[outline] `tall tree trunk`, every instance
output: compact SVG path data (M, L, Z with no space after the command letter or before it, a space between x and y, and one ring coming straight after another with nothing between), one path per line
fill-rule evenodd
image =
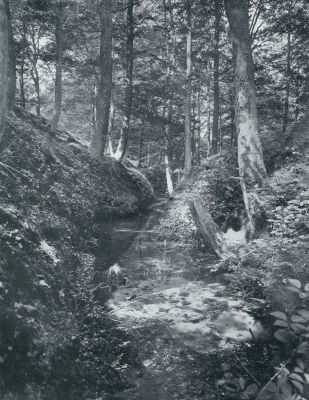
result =
M289 117L289 113L290 93L290 88L291 68L291 35L290 30L287 35L287 54L286 75L286 80L285 97L284 108L283 119L282 134L284 135L286 132L288 127Z
M263 158L262 148L259 136L258 129L255 85L254 84L254 67L249 33L247 0L225 0L225 6L226 12L230 26L232 38L236 51L235 80L235 91L236 125L238 140L238 159L240 180L243 194L244 202L248 217L247 237L251 238L263 222L263 212L259 198L256 190L256 186L262 186L266 173Z
M126 58L127 56L126 65L126 83L124 105L124 113L123 122L118 145L117 149L115 153L115 157L118 161L122 159L126 156L129 135L131 114L132 108L133 86L133 77L134 55L134 21L133 17L134 9L134 0L128 0L127 23L127 39Z
M37 66L38 64L38 60L40 49L40 28L37 34L38 34L38 37L36 41L36 34L35 29L32 29L30 33L31 39L32 40L33 54L32 60L31 75L34 85L36 96L36 115L39 116L41 115L41 106L40 85L40 78Z
M20 93L20 99L22 108L26 109L26 105L25 84L25 52L27 41L26 34L27 30L26 23L24 18L22 18L22 39L21 44L22 48L21 53L21 61L19 77Z
M198 91L197 100L197 129L196 148L196 152L195 150L196 156L196 164L199 165L201 164L201 120L202 116L201 109L201 90Z
M13 108L15 103L16 89L16 54L12 23L11 12L9 0L5 0L6 11L7 15L8 42L8 58L9 56L8 63L8 109L10 112Z
M163 0L165 26L166 38L166 57L167 61L166 80L166 88L168 92L166 108L167 108L167 116L164 128L165 130L165 152L164 159L166 176L167 190L170 197L174 196L173 195L174 189L172 161L172 145L171 128L173 113L173 103L174 95L172 86L171 81L173 76L176 63L176 48L175 50L176 43L174 21L173 11L171 1L169 0L167 5L165 0ZM169 11L170 19L170 28L168 25L167 15L167 11ZM170 42L172 42L172 49L170 43Z
M55 95L54 112L51 123L51 129L54 130L56 129L60 118L62 102L62 83L63 61L63 31L64 9L64 5L63 0L57 0L56 7L56 23L55 28L56 50L56 65L55 88Z
M186 4L187 31L186 56L186 85L185 108L185 160L184 164L185 168L185 175L187 178L190 174L192 169L192 149L191 126L191 105L192 83L192 15L191 0L185 0Z
M212 153L215 154L218 152L219 130L220 101L220 84L219 80L220 54L219 45L220 47L220 32L221 10L221 0L215 0L215 35L214 58L214 96L213 117L212 140Z
M112 0L100 0L100 23L101 27L100 48L100 78L96 103L96 127L93 139L89 149L91 156L96 159L100 159L104 154L108 133L109 119L112 88Z
M108 154L112 157L114 157L114 128L115 108L114 103L113 88L112 90L111 100L110 113L109 120L108 139Z
M7 96L8 92L8 59L9 55L8 46L8 32L7 15L4 0L0 0L0 142L3 136L5 125L7 113L8 100Z

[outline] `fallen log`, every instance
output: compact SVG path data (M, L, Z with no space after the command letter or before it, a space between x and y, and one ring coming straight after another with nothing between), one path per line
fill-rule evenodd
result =
M208 247L212 249L219 258L224 259L229 258L231 255L227 249L224 236L224 233L221 229L215 222L208 211L204 206L200 199L190 200L189 203L190 211L197 228L205 243Z

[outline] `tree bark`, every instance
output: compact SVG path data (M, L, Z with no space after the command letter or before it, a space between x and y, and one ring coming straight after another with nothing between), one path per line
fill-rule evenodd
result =
M8 32L7 15L4 0L0 0L0 142L3 136L5 125L7 113L8 101L8 61L9 56L8 45Z
M34 27L30 32L30 36L32 41L32 45L33 49L32 54L32 60L31 75L34 85L36 96L36 115L39 116L41 115L41 106L40 85L40 78L37 66L40 48L40 28L38 32L38 37L36 40L36 33Z
M62 84L63 62L63 31L64 9L64 5L63 0L57 0L56 7L56 23L55 28L56 50L56 65L55 88L55 95L54 112L51 123L51 129L54 130L56 129L60 118L62 103Z
M93 139L89 150L92 157L99 160L104 154L108 133L109 120L112 86L112 0L100 0L100 23L101 27L100 44L100 79L96 104L96 127Z
M11 12L9 0L5 0L5 4L7 16L7 20L8 42L8 111L11 111L13 108L15 103L16 89L16 53L12 22Z
M202 201L199 199L189 202L190 211L196 226L204 242L210 249L214 251L217 256L222 259L229 257L229 254L226 247L223 231L219 227L212 218L208 210L204 207Z
M292 33L288 32L287 37L287 55L286 76L286 80L285 97L284 108L283 119L282 134L284 135L286 132L288 127L289 117L290 92L290 87L291 67L291 34Z
M258 131L256 96L254 81L254 67L249 33L247 0L225 0L225 7L231 31L232 40L236 51L235 80L235 107L236 125L238 141L238 160L240 180L243 194L244 202L248 217L247 234L247 238L251 238L258 229L261 228L264 216L260 201L255 187L261 187L266 176L266 172L263 159L263 153Z
M220 43L220 32L221 10L221 0L215 0L215 35L214 58L214 96L213 117L212 140L212 153L215 154L218 152L219 130L220 101L220 81L219 83L220 75L219 69L220 65L220 53L219 49Z
M124 109L124 113L123 122L118 145L117 149L114 156L117 160L121 160L125 157L127 150L131 116L133 95L133 77L134 55L134 21L133 17L134 13L134 0L128 0L127 23L127 41L126 58L127 56L126 65L126 85L125 92Z
M24 81L25 77L25 56L26 58L25 51L27 43L26 33L27 31L26 23L24 17L22 19L22 39L21 43L22 47L21 54L21 61L19 77L20 91L20 99L22 108L25 109L26 107L25 83Z
M186 84L185 107L185 166L185 175L187 178L190 174L192 169L192 149L191 126L191 105L192 83L192 15L191 0L185 0L186 2L187 33L186 36Z

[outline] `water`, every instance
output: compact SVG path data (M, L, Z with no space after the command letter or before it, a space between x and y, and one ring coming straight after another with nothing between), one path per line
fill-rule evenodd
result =
M194 254L179 243L158 239L157 227L160 211L156 209L143 226L132 229L128 226L114 226L114 233L121 236L122 244L135 237L133 243L117 260L116 272L120 271L117 277L112 273L109 277L111 290L109 299L106 303L110 312L110 316L124 332L131 337L130 344L137 352L138 370L133 387L118 398L147 400L178 399L219 399L220 395L215 384L216 379L220 377L220 361L224 360L224 354L232 351L235 343L248 342L262 333L262 326L256 322L250 312L250 304L235 295L228 294L225 280L211 273L211 268L215 260L208 255Z

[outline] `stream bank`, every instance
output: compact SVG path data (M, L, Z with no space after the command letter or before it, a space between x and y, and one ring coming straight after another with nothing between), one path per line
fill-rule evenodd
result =
M140 173L112 160L106 159L99 163L90 160L86 147L70 134L61 130L51 134L48 121L16 108L16 115L9 116L0 164L1 193L0 212L0 248L1 252L0 269L0 323L1 327L0 346L0 399L66 399L86 398L98 390L111 390L115 382L122 382L111 366L117 355L118 348L105 350L107 362L101 363L96 358L96 337L100 334L102 345L108 339L110 322L104 317L104 310L97 299L100 295L98 287L95 291L97 277L114 262L112 255L125 251L132 241L135 234L123 241L121 236L112 231L112 226L123 223L136 228L143 222L143 215L154 200L153 188ZM93 329L94 321L100 316L100 322L96 325L97 333ZM115 333L114 342L118 340Z

